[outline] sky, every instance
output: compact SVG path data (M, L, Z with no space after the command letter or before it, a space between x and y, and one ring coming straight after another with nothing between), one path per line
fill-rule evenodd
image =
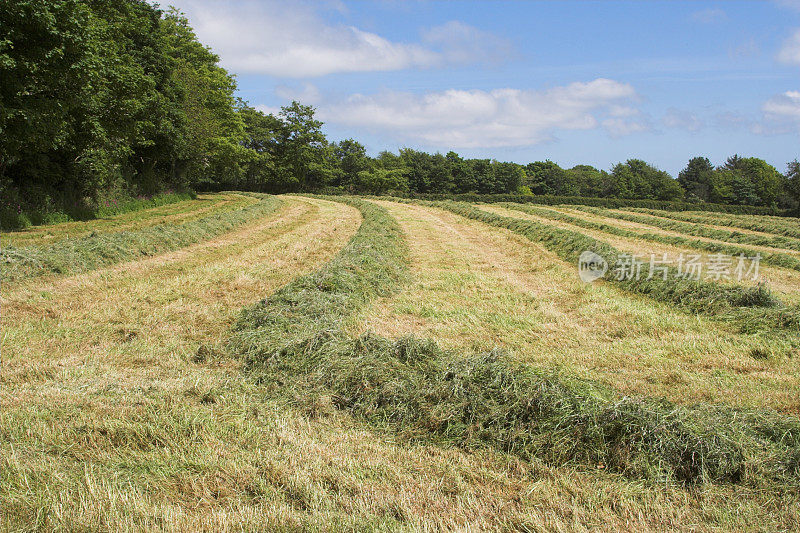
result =
M706 2L702 1L517 1L333 1L172 0L187 15L200 40L221 57L221 64L237 77L238 95L264 112L275 112L293 100L314 106L329 139L356 138L372 154L404 147L521 163L549 159L565 167L584 163L607 169L630 158L641 158L676 176L690 158L701 155L720 165L731 154L761 157L784 172L787 162L800 157L800 0Z

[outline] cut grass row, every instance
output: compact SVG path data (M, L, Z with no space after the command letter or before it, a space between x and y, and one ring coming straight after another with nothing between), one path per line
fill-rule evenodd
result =
M297 279L257 305L244 311L227 346L229 351L243 359L246 371L294 396L293 400L313 407L321 395L330 395L333 405L413 440L429 440L470 449L488 447L529 459L538 458L550 464L606 468L633 478L678 480L687 483L724 481L793 492L800 488L800 421L770 412L701 405L680 408L669 402L637 398L625 398L593 383L515 365L498 353L467 355L441 350L435 343L407 337L394 341L368 334L351 339L341 330L346 320L378 297L394 291L404 277L406 248L397 224L384 209L360 200L347 199L361 210L365 222L338 256L319 271ZM481 217L479 210L459 204L445 203L448 207Z
M308 517L306 512L292 507L294 493L311 494L329 508L316 508L313 518L324 525L325 512L339 503L323 489L316 493L311 476L341 476L339 483L348 484L361 472L347 472L346 459L326 469L318 449L344 436L345 430L310 428L303 417L278 408L259 388L243 378L239 366L233 361L198 362L198 344L211 344L227 334L241 307L330 261L355 232L361 219L357 210L333 202L287 198L279 210L212 239L168 253L73 276L46 277L3 287L0 441L0 519L3 531L260 531ZM284 445L289 436L305 439L302 451ZM332 444L324 453L336 453Z
M625 208L624 211L640 213L686 222L727 226L754 231L758 231L792 238L800 239L800 220L793 217L777 217L750 215L731 215L720 213L702 212L677 212L662 210L642 208Z
M680 246L652 242L634 237L627 237L616 235L600 230L585 228L566 222L547 218L497 205L476 205L479 209L502 216L534 221L547 225L579 233L610 245L626 255L628 262L632 256L639 262L657 262L666 255L666 263L674 266L682 272L690 273L690 261L700 265L693 272L692 277L719 284L731 286L741 285L751 287L761 286L768 289L779 299L788 305L800 304L800 271L766 265L759 260L756 264L752 258L760 249L754 248L750 257L732 257L725 254L713 253ZM578 217L597 221L635 231L647 232L633 223L622 221L610 221L591 214L553 208L548 208L557 211L562 211ZM616 265L609 265L609 275L613 276L619 272ZM716 276L713 265L720 265L722 272ZM668 234L667 230L653 229L653 233Z
M165 192L149 197L130 198L121 202L113 201L108 201L94 209L83 207L78 207L64 211L20 211L20 206L15 210L8 203L0 211L0 229L7 231L17 230L34 226L66 223L77 220L92 220L165 205L191 199L197 196L192 192Z
M242 208L258 201L255 197L229 193L219 193L207 195L200 195L195 198L124 213L94 220L69 222L58 224L32 227L24 230L2 234L2 244L18 247L27 246L40 246L54 243L67 238L79 238L95 234L137 230L150 226L166 223L181 223L202 218L211 214Z
M410 335L433 339L444 348L464 353L487 352L502 348L515 362L599 382L627 396L664 397L681 405L709 402L741 407L770 408L789 415L800 415L800 344L783 336L739 334L736 328L707 316L689 314L673 305L631 293L612 283L584 283L578 276L574 264L562 260L557 254L521 235L433 207L379 201L401 225L409 245L412 279L402 291L376 302L347 329L352 336L370 332L392 339Z
M643 263L640 276L621 280L610 277L609 281L618 285L624 289L675 305L689 312L709 315L733 324L742 332L752 333L759 332L769 334L775 330L784 330L793 335L800 333L800 307L785 305L762 286L750 288L740 286L680 278L676 269L672 267L667 268L667 280L663 279L661 271L648 280L649 264ZM595 252L604 258L609 265L614 265L622 253L608 244L578 232L535 221L503 216L476 208L470 205L451 202L430 204L463 216L516 232L535 242L540 242L565 260L577 265L580 254L587 250ZM526 210L528 206L517 206Z
M551 209L541 208L525 205L509 203L500 205L507 208L549 219L564 222L587 229L595 230L623 237L640 239L670 245L696 249L708 252L725 254L733 257L740 256L750 257L755 255L755 251L744 247L719 242L705 241L686 237L649 232L634 231L613 225L589 220ZM777 267L800 271L800 258L778 252L771 252L764 250L759 250L760 261L765 264Z
M124 231L62 240L49 246L37 247L23 247L7 246L0 250L0 260L3 266L0 281L16 281L52 273L80 273L124 261L178 249L219 235L272 212L282 204L281 200L267 195L255 195L260 199L257 203L235 210L212 214L199 219L179 224L161 224L134 231Z
M586 206L568 206L572 209L585 212L604 217L622 220L659 228L688 235L708 238L732 243L786 249L800 251L800 240L781 236L767 236L741 232L734 230L725 230L708 227L694 223L657 217L651 215L630 213Z

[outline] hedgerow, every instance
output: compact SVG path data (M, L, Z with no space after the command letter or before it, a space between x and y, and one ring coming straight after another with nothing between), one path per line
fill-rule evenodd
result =
M406 273L407 253L399 227L383 208L358 199L340 199L360 209L365 221L350 242L325 268L297 279L254 306L244 310L227 345L229 352L242 358L246 372L269 389L285 395L289 401L317 413L321 397L380 428L412 440L429 441L471 449L488 446L527 459L537 458L550 464L603 468L634 478L665 479L688 483L724 481L796 491L800 469L800 421L768 411L743 410L710 405L678 406L664 400L624 397L598 384L515 364L500 352L472 355L442 350L433 342L407 337L393 341L370 334L349 338L342 327L377 298L398 289Z
M161 224L137 230L65 239L47 246L27 246L23 247L5 246L0 252L0 261L3 267L0 276L1 281L15 281L51 273L76 273L88 271L124 261L171 251L214 237L274 211L282 204L281 200L271 196L253 194L262 200L238 210L218 212L205 217L180 224Z

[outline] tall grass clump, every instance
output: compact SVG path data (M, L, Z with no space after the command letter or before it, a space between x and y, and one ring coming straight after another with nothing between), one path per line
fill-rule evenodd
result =
M369 333L352 339L341 328L372 301L397 289L404 277L407 253L399 227L382 207L350 198L341 200L358 207L365 218L357 233L333 260L317 272L298 278L261 302L244 310L226 347L242 359L250 376L314 415L321 405L330 405L358 416L381 430L393 432L413 441L428 441L470 449L489 447L527 459L535 458L551 464L607 469L630 477L688 483L729 482L797 491L800 460L800 422L774 413L713 406L681 407L662 400L623 397L601 385L512 363L501 353L470 355L442 350L434 342L407 337L392 341Z
M800 306L786 306L767 289L761 286L751 288L738 285L730 285L680 278L676 269L669 267L666 281L659 273L648 279L649 264L643 263L640 277L620 280L610 277L605 278L626 290L672 304L689 312L710 315L737 325L741 331L750 333L780 329L800 334ZM610 245L578 232L530 220L502 216L478 209L468 204L449 202L436 202L431 204L468 218L484 222L491 225L508 229L544 246L553 251L563 259L577 265L580 254L587 249L603 257L611 267L622 253Z
M27 246L23 247L5 246L0 252L0 262L2 266L0 281L15 281L51 273L80 273L120 262L171 251L212 238L275 211L282 203L280 199L265 195L256 195L262 200L239 210L215 213L205 217L180 224L161 224L137 230L65 239L47 246Z

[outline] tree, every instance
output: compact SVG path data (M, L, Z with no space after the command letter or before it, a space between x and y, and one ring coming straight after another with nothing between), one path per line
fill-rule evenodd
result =
M244 116L237 108L235 96L236 84L232 76L218 65L219 58L198 41L186 18L175 10L171 10L164 19L162 26L166 52L171 60L172 67L170 80L176 129L175 166L176 179L189 186L219 182L235 182L243 172L241 166L249 156L243 144L246 140Z
M528 164L525 168L525 172L526 176L524 184L528 186L534 194L540 194L563 195L567 196L577 194L577 191L570 179L566 171L557 164L549 160L542 162L541 161Z
M606 197L610 195L613 188L610 175L605 170L599 170L594 167L587 165L577 165L567 171L569 181L575 184L576 194L581 196L592 197Z
M243 188L255 191L275 191L281 189L275 180L276 136L282 125L281 121L271 114L266 114L247 105L243 102L239 103L239 112L245 127L245 136L241 143L243 147L247 150L248 156L243 164Z
M797 208L800 204L800 162L796 159L787 164L787 171L785 175L785 190L790 201L794 203L794 207Z
M341 172L333 184L338 185L350 186L352 188L356 187L361 180L358 174L369 170L372 166L370 158L367 156L365 147L358 142L352 139L346 139L333 145L333 151L337 167Z
M684 189L688 198L704 201L709 201L713 179L713 175L715 171L714 167L710 162L708 158L702 157L695 157L690 159L686 167L679 173L678 182Z
M356 183L355 182L357 191L375 194L383 194L387 192L402 194L408 192L408 181L401 169L396 169L376 167L369 170L359 171Z
M617 164L612 171L613 182L615 195L621 198L640 199L673 200L681 198L683 194L683 188L667 173L658 169L639 159L630 159L624 163Z
M493 161L492 163L496 189L491 192L498 193L516 193L523 182L525 178L525 174L524 167L512 162L501 162Z
M727 194L718 198L726 198L729 202L746 205L759 205L768 206L774 204L781 193L783 185L783 176L772 166L761 159L752 157L746 158L735 155L727 159L726 163L718 170L724 173L720 178L720 190L726 190Z
M277 136L277 150L279 181L284 184L284 190L291 191L314 191L325 185L328 174L323 166L324 158L324 148L327 144L327 140L321 130L322 122L315 119L313 107L300 104L294 100L289 106L282 107L279 114L282 124Z
M477 179L470 164L452 150L445 155L448 165L454 192L463 193L476 192L478 188Z

